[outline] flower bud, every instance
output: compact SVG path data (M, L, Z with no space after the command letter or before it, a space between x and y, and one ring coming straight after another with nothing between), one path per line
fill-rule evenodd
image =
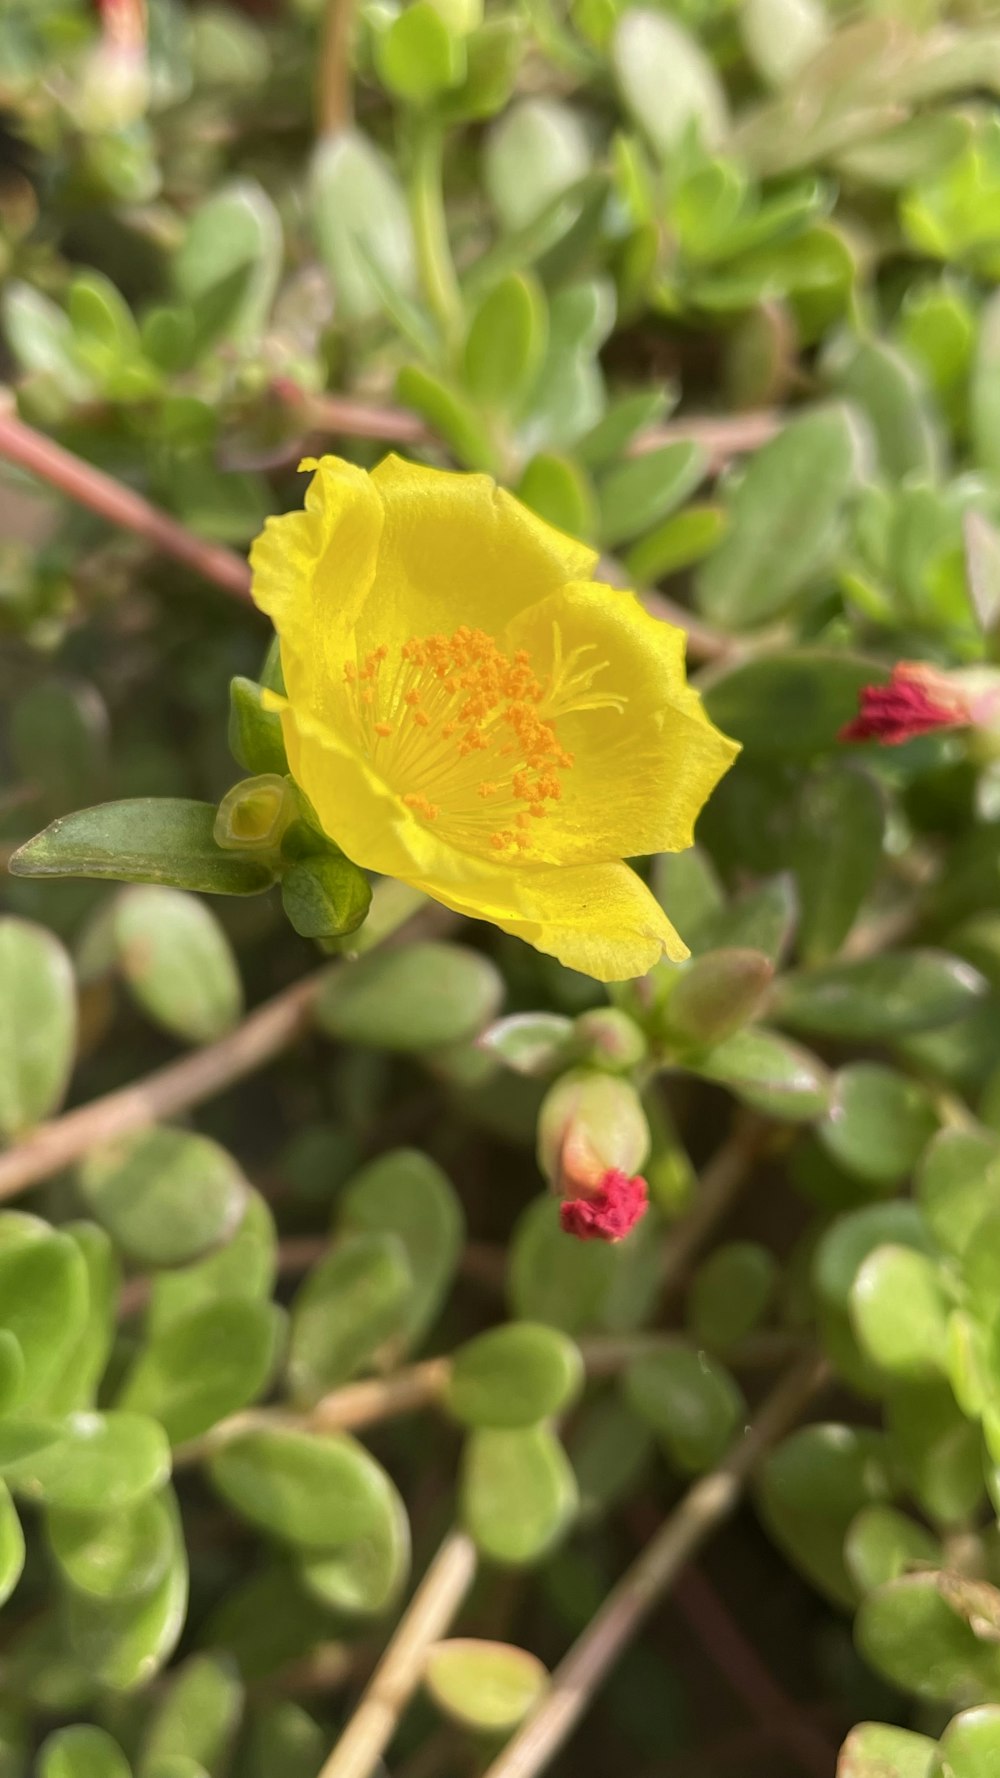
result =
M217 844L227 849L265 851L277 850L288 826L299 814L298 800L293 788L287 779L276 774L265 774L244 780L231 788L220 803L215 822L214 835Z
M328 939L343 937L357 930L366 917L371 901L371 886L363 872L343 855L332 854L310 857L292 865L282 876L281 891L284 911L295 931L305 938Z
M542 1172L563 1195L579 1188L596 1187L608 1169L619 1169L631 1175L644 1163L650 1148L649 1126L637 1093L628 1081L580 1068L563 1076L550 1090L542 1104L538 1126L538 1159Z
M888 682L861 688L858 716L842 728L839 739L848 742L875 741L884 746L899 745L917 736L939 730L970 728L995 740L1000 730L1000 671L985 666L947 670L928 663L903 661L895 663Z
M575 1021L574 1034L581 1048L583 1061L590 1066L613 1073L627 1073L644 1060L647 1050L646 1039L641 1029L627 1013L615 1007L599 1007L584 1013Z
M685 1048L705 1049L713 1047L744 1026L759 1010L774 973L772 961L761 952L745 947L725 947L706 953L692 962L681 976L665 1008L663 1030L665 1037L677 1041Z

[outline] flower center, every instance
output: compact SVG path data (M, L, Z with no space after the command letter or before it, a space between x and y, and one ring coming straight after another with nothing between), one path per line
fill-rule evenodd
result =
M593 645L583 645L564 657L558 627L553 625L552 667L544 679L538 677L525 648L507 655L487 633L463 625L448 637L441 634L407 640L394 664L385 644L371 651L361 663L346 662L344 676L366 758L411 811L426 823L441 823L453 842L475 851L486 845L503 854L529 851L534 823L545 818L563 795L563 776L573 768L573 756L560 741L555 725L559 717L584 709L624 707L624 697L592 690L592 681L608 665L583 666L581 661Z

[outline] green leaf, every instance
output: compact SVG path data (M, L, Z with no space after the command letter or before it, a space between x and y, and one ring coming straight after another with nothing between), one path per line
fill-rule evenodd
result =
M685 966L664 1007L661 1024L669 1039L683 1050L711 1050L748 1024L761 1008L774 973L772 963L762 952L746 947L725 947L707 951Z
M458 1638L436 1643L429 1648L423 1680L437 1707L450 1719L464 1728L496 1735L512 1730L540 1700L548 1685L548 1674L542 1663L530 1652L504 1643Z
M262 688L257 682L238 675L230 681L230 700L228 745L237 763L252 774L287 774L288 766L282 733L280 716L276 712L264 709L262 703Z
M291 1387L296 1399L307 1406L374 1363L386 1344L399 1336L413 1277L403 1244L394 1234L358 1234L339 1244L312 1269L293 1300L288 1368Z
M327 1750L327 1737L320 1725L299 1705L289 1700L282 1700L258 1709L251 1718L246 1735L243 1778L272 1778L279 1773L285 1778L317 1778Z
M856 714L861 688L880 677L883 670L877 662L845 652L836 653L810 648L774 652L718 672L704 686L705 705L713 721L742 745L750 759L765 761L800 761L832 749L841 728Z
M896 1727L874 1723L864 1723L855 1728L844 1743L838 1766L838 1778L931 1778L931 1764L935 1751L935 1743L929 1737Z
M714 68L697 41L679 23L662 12L639 7L629 8L619 20L611 45L612 61L626 107L663 158L678 150L689 130L695 131L703 144L713 146L724 138L728 125L726 95Z
M346 129L320 140L309 170L309 212L318 251L333 283L337 318L344 324L362 321L383 311L383 288L405 300L416 287L415 252L408 207L395 171L373 142L356 129Z
M751 460L729 503L731 525L725 539L699 572L696 588L700 608L714 622L736 629L751 628L780 614L828 561L837 523L858 474L858 444L855 425L846 408L829 405L791 422Z
M465 468L488 472L494 471L497 465L496 450L490 434L479 413L462 391L416 364L407 364L400 370L396 383L396 396L401 403L422 417L433 431L442 437Z
M25 782L34 786L49 817L90 802L106 791L109 765L109 720L106 706L98 690L89 682L48 678L18 697L11 710L10 744L15 766Z
M73 1240L81 1252L87 1273L88 1301L86 1320L60 1372L46 1388L38 1405L39 1410L51 1414L59 1414L95 1405L97 1392L113 1345L117 1326L121 1267L113 1245L106 1233L94 1223L80 1221L64 1224L60 1232Z
M153 1021L190 1044L217 1041L239 1021L245 1001L236 958L218 918L204 903L174 888L149 885L126 890L114 904L113 931L118 963L136 1001Z
M11 1494L5 1484L0 1483L0 1605L4 1604L13 1592L21 1576L25 1559L25 1538Z
M393 951L373 953L348 966L330 971L317 1002L315 1018L321 1030L330 1038L375 1048L417 1053L475 1036L497 1014L504 990L502 979L488 957L461 946L441 943L418 943Z
M494 116L505 108L515 87L521 57L523 26L520 17L502 15L485 20L466 39L466 69L463 81L440 97L437 108L441 120L451 123L482 120Z
M516 491L519 499L548 523L572 536L588 539L595 535L597 523L595 494L585 473L573 458L550 452L541 452L532 457L526 468Z
M855 1586L844 1565L843 1551L846 1532L861 1508L885 1498L889 1491L885 1467L885 1442L878 1434L831 1424L808 1426L788 1437L765 1458L757 1488L758 1502L765 1525L782 1550L810 1581L841 1606L854 1604Z
M142 1264L179 1265L191 1261L233 1234L245 1212L247 1185L236 1161L217 1142L183 1129L165 1126L136 1132L91 1151L79 1169L80 1190L92 1212L124 1252Z
M12 1139L55 1109L63 1096L74 1061L77 1035L76 991L71 963L61 943L43 927L7 916L0 920L0 1136Z
M799 954L805 964L825 963L837 953L875 882L881 861L886 827L885 800L873 779L852 769L835 767L805 779L790 859L799 885L801 910L798 937ZM837 835L837 846L830 847L831 833Z
M903 1576L876 1590L863 1601L855 1625L856 1642L864 1658L892 1684L920 1698L943 1703L968 1697L970 1690L994 1695L1000 1682L1000 1652L994 1639L981 1640L970 1622L943 1597L941 1583L946 1577L931 1573Z
M629 1365L624 1382L627 1399L636 1413L652 1427L672 1464L684 1471L696 1474L711 1469L722 1459L747 1413L742 1393L727 1370L705 1353L679 1343L648 1355Z
M494 286L472 315L464 350L464 384L472 399L488 408L509 411L516 406L538 369L545 349L547 314L542 288L530 275L511 273Z
M917 949L787 976L776 986L773 1015L794 1029L840 1039L859 1039L865 1043L935 1028L960 1017L987 990L984 978L967 964L941 950Z
M1000 1757L1000 1705L990 1704L963 1712L952 1721L942 1736L938 1750L938 1763L932 1769L931 1778L990 1778L997 1769L997 1762Z
M169 1450L162 1428L154 1421L139 1414L112 1412L105 1413L79 1412L43 1426L56 1436L30 1454L3 1464L3 1476L16 1496L68 1511L96 1513L130 1506L163 1486L170 1472Z
M96 1683L113 1691L129 1691L148 1683L172 1653L183 1628L188 1596L188 1567L179 1518L172 1494L169 1499L174 1528L174 1542L169 1567L153 1591L135 1599L104 1600L73 1590L67 1598L66 1620L71 1650Z
M651 585L699 562L717 547L726 533L728 522L723 507L712 504L694 504L671 517L641 538L626 551L623 558L626 571L638 585Z
M385 1472L380 1472L381 1492L374 1515L363 1537L338 1549L304 1554L298 1568L306 1592L332 1610L354 1616L381 1615L395 1602L406 1582L411 1563L410 1525L402 1498Z
M687 1307L689 1324L696 1341L714 1351L724 1352L737 1345L760 1324L767 1312L778 1282L778 1265L769 1249L756 1242L738 1241L722 1245L697 1269L691 1283Z
M24 1365L17 1406L32 1405L51 1388L62 1373L86 1327L88 1311L88 1279L86 1262L78 1244L68 1235L50 1230L43 1224L27 1238L0 1249L0 1325L16 1338Z
M372 897L371 885L364 873L346 857L329 854L304 859L284 872L281 881L282 906L294 930L305 938L328 939L345 937L359 928L368 914Z
M120 1409L156 1417L173 1446L201 1436L224 1418L253 1403L265 1389L274 1369L281 1328L281 1311L268 1302L235 1296L208 1301L169 1321L140 1349L119 1390L116 1404Z
M576 1396L582 1384L583 1368L579 1350L567 1336L548 1326L526 1322L514 1322L485 1332L459 1348L453 1357L444 1399L449 1412L466 1426L506 1428L528 1427L561 1411Z
M974 462L981 467L995 473L1000 472L1000 299L995 293L984 305L980 315L978 342L973 363L970 394L970 428Z
M78 811L59 819L12 855L8 867L13 875L33 877L84 877L131 882L163 883L203 893L253 895L271 887L275 871L266 861L220 849L214 838L216 808L211 804L172 798L136 798Z
M191 1311L210 1305L220 1298L240 1297L255 1301L270 1299L277 1268L277 1237L272 1213L261 1195L251 1188L243 1218L229 1242L194 1265L158 1274L152 1280L147 1320L148 1333L156 1338L175 1322L185 1319Z
M2 299L2 317L6 339L16 359L27 372L54 379L69 401L84 401L95 392L93 383L75 357L72 325L62 309L32 285L17 279L5 282Z
M835 379L840 392L865 415L873 431L881 469L889 481L900 481L910 475L934 482L941 471L944 449L940 431L919 376L903 354L883 340L859 341Z
M778 1033L758 1025L733 1034L695 1064L688 1060L684 1065L692 1071L727 1086L741 1102L782 1122L811 1122L825 1111L830 1100L831 1078L817 1057Z
M384 1474L362 1446L346 1435L306 1433L277 1428L235 1435L210 1461L209 1471L213 1484L226 1501L246 1520L281 1540L305 1549L330 1550L359 1542L379 1522L384 1506Z
M219 187L196 208L172 267L177 294L191 306L205 345L224 338L240 346L258 338L267 323L282 269L283 245L280 217L263 187L254 180L241 177Z
M792 82L827 40L829 28L824 8L819 0L746 0L738 21L746 51L757 72L771 85L780 88Z
M855 1175L882 1189L896 1185L914 1169L939 1125L930 1095L916 1081L876 1063L849 1064L835 1076L830 1104L816 1131L821 1142L838 1163Z
M411 0L410 4L375 36L375 63L381 81L393 95L412 105L425 106L446 90L459 84L465 74L465 47L463 39L449 29L439 10L428 0Z
M85 1723L58 1730L47 1738L38 1753L38 1778L132 1778L132 1768L117 1743L102 1729Z
M560 1065L577 1060L577 1045L575 1041L573 1021L561 1014L539 1012L507 1015L489 1026L479 1039L479 1047L498 1057L507 1069L529 1078L548 1078L559 1071Z
M143 1754L143 1771L169 1760L185 1758L196 1762L213 1776L225 1768L243 1713L244 1692L232 1659L224 1654L191 1655L173 1675L166 1696L158 1706L145 1734Z
M965 1417L947 1383L935 1380L926 1382L894 1382L886 1402L886 1419L896 1466L914 1499L932 1520L946 1527L965 1524L982 1510L986 1485L980 1427Z
M929 1231L917 1207L907 1200L867 1205L838 1218L821 1237L814 1256L812 1275L817 1296L823 1344L841 1373L862 1389L870 1382L870 1368L857 1347L849 1315L852 1287L866 1257L884 1244L907 1245L919 1253L930 1254L935 1250Z
M940 1567L942 1555L941 1544L917 1521L889 1506L876 1505L862 1509L849 1527L845 1543L845 1562L861 1596L911 1570Z
M704 478L707 467L707 456L702 446L686 441L679 441L642 454L609 470L599 484L600 532L602 543L613 548L638 536L681 506Z
M949 1299L940 1279L938 1266L928 1257L905 1246L878 1246L862 1263L851 1289L850 1308L854 1330L864 1351L881 1372L906 1379L924 1380L942 1374L945 1362Z
M483 174L485 187L505 229L509 232L524 230L590 172L591 153L586 131L579 115L568 106L543 95L515 100L487 134L484 155Z
M101 1599L135 1598L146 1595L159 1585L170 1565L174 1546L174 1530L171 1510L165 1494L150 1494L128 1506L104 1513L50 1507L45 1518L49 1544L64 1581L73 1589Z
M408 1347L419 1344L443 1307L460 1255L464 1233L464 1215L460 1200L447 1175L430 1158L414 1149L390 1150L367 1165L345 1187L338 1200L337 1227L345 1233L395 1237L403 1248L409 1267L409 1289L399 1306L399 1324Z
M558 1204L546 1194L529 1205L517 1222L508 1254L508 1293L513 1313L521 1319L542 1322L572 1334L597 1323L608 1297L615 1272L615 1250L603 1243L585 1243L566 1238L560 1227Z
M573 1473L561 1444L549 1428L542 1425L519 1429L482 1429L469 1434L463 1456L460 1492L462 1518L484 1557L506 1566L525 1566L539 1560L565 1531L577 1507L577 1490Z

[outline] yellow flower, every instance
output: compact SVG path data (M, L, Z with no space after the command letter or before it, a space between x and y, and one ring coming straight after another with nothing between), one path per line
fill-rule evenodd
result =
M389 456L371 475L333 456L302 465L315 470L302 511L271 519L252 550L254 597L278 630L287 697L277 699L290 768L330 838L359 866L409 882L456 911L497 924L578 970L607 981L642 975L661 957L682 958L687 950L648 889L622 858L690 846L694 819L738 749L712 726L684 676L682 632L649 616L633 596L592 581L595 552L548 527L485 476L438 472Z

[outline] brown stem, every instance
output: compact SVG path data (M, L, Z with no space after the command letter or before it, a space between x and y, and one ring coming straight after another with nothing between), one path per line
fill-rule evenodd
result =
M708 1580L696 1567L689 1566L678 1576L673 1593L674 1603L695 1633L700 1643L759 1725L773 1733L775 1741L785 1747L809 1778L830 1778L836 1767L837 1753L824 1736L777 1683Z
M476 1569L476 1550L470 1538L463 1532L451 1531L442 1544L411 1601L354 1714L319 1774L319 1778L370 1778L394 1734L404 1710L421 1681L429 1648L445 1633L471 1585Z
M435 1358L409 1366L388 1377L368 1379L339 1388L322 1399L310 1412L305 1422L307 1429L322 1432L356 1429L392 1416L416 1411L438 1400L450 1374L450 1361L446 1358Z
M596 1692L657 1601L669 1590L683 1566L737 1505L749 1477L762 1454L797 1420L828 1375L823 1362L811 1357L788 1372L768 1398L752 1426L719 1468L694 1484L645 1549L627 1571L552 1676L551 1685L537 1707L490 1766L482 1778L532 1778L544 1771L588 1708Z
M78 457L18 418L14 412L0 410L0 458L25 470L111 523L139 536L232 595L247 600L250 595L250 573L246 561L227 548L203 540L127 486Z
M320 136L331 136L351 127L353 120L353 100L350 58L354 19L354 0L328 0L322 29L317 90L317 119Z
M330 433L392 443L427 443L433 436L424 421L415 413L336 394L324 394L309 399L306 412L306 425Z
M701 444L708 454L710 473L716 473L735 457L755 451L775 437L783 425L783 417L777 410L764 410L733 415L680 417L645 431L634 440L629 455L643 455L664 445L680 441L689 441Z

